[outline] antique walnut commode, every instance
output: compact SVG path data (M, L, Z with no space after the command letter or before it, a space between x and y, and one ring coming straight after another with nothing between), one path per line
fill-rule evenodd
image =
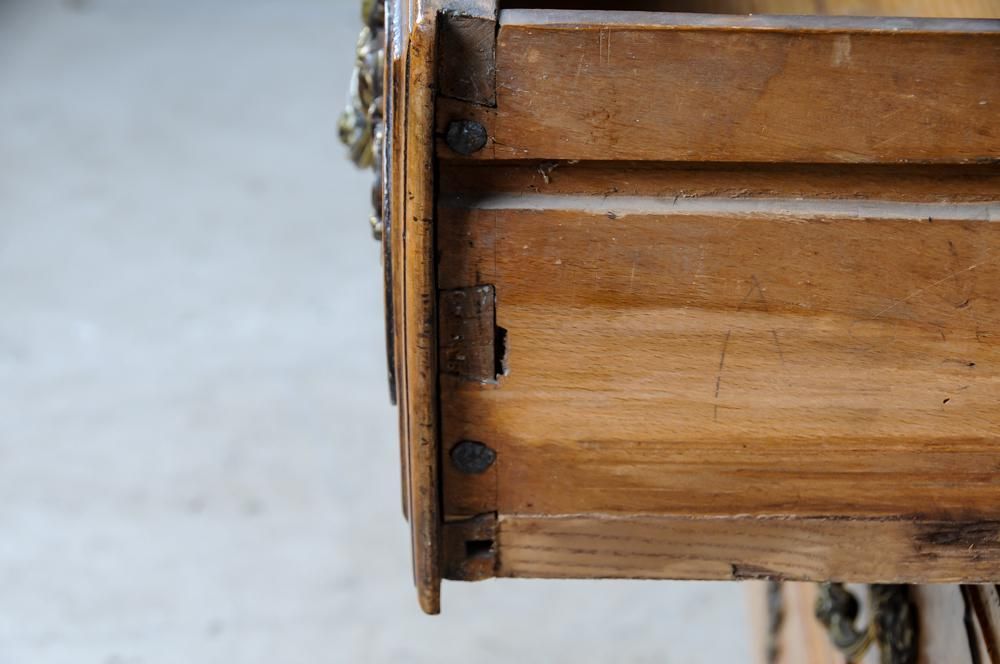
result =
M810 581L769 587L766 650L771 661L837 661L836 649L866 661L999 662L1000 606L994 585L1000 578L1000 25L1000 0L818 0L586 1L400 0L387 6L367 2L352 104L340 124L357 161L378 171L373 224L384 249L390 384L399 405L404 507L411 526L416 586L425 612L437 613L441 578L554 577ZM858 598L874 618L854 624ZM863 593L840 583L876 584Z

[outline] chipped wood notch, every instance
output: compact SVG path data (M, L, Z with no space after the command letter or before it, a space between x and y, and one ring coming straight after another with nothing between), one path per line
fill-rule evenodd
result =
M486 513L464 520L446 523L443 528L444 542L444 562L443 577L450 580L469 581L484 580L496 576L497 554L496 534L497 530L497 518L495 513Z
M496 325L495 306L495 288L491 285L442 291L439 295L439 368L441 373L480 383L497 383L499 377L507 374L506 359L506 331Z

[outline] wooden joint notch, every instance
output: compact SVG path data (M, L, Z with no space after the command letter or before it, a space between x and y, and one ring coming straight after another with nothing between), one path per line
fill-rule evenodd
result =
M490 285L439 291L439 371L443 374L456 376L464 380L481 383L497 383L500 376L506 375L506 330L496 325L495 304L495 287Z
M477 581L496 577L497 563L497 513L484 513L469 519L445 523L443 527L444 545L443 577L450 580L463 581Z
M495 10L491 13L482 8L473 11L460 6L444 10L439 18L438 89L439 95L489 107L496 107L496 49L498 25Z

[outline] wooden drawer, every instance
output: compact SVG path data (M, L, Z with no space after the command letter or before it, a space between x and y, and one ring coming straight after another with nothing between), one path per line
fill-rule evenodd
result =
M995 582L1000 576L1000 26L999 2L629 2L617 6L764 14L603 11L593 2L495 4L486 0L430 0L389 4L382 212L393 385L400 407L405 509L412 527L416 580L424 610L438 612L440 578L555 577L830 580L869 583ZM861 6L880 17L780 14L857 13Z

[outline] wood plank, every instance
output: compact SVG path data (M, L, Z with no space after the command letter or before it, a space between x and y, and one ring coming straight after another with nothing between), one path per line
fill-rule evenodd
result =
M795 518L734 516L711 519L635 515L615 517L592 515L543 516L501 514L498 521L499 561L497 576L539 578L625 578L711 580L775 579L808 581L847 580L863 583L954 583L975 582L996 578L1000 563L997 526L984 540L992 538L993 545L981 547L979 555L969 556L969 543L945 539L938 535L955 527L952 521Z
M437 294L434 260L434 165L432 136L434 116L433 94L436 68L436 13L417 19L409 36L408 48L405 171L405 215L402 221L402 256L404 375L406 437L409 463L409 515L412 538L414 574L420 605L426 613L435 614L440 612L441 555L441 529L439 479L436 310Z
M578 12L502 10L497 48L497 108L490 124L490 145L466 159L617 160L865 163L870 162L995 162L1000 156L997 107L1000 102L1000 23L992 21L755 16L751 17L615 12Z
M623 213L620 199L600 199L605 208L525 210L440 208L440 286L487 283L495 285L497 323L507 330L508 371L496 385L455 384L445 411L448 426L498 450L498 508L501 513L870 516L890 517L921 514L940 519L1000 519L1000 411L995 407L1000 397L1000 224L982 220L904 218L761 213Z

